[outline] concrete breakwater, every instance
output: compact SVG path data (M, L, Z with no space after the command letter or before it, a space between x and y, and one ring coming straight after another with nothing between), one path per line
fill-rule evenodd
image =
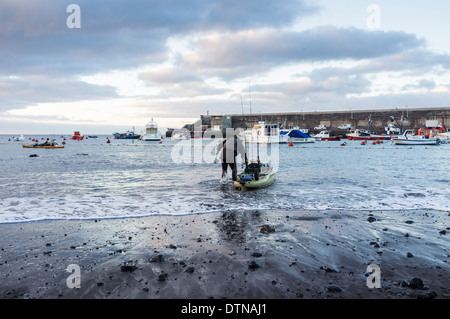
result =
M203 130L207 128L212 128L223 130L230 128L250 128L261 120L273 124L278 124L282 127L288 128L297 127L307 129L313 132L318 131L313 128L324 124L331 133L339 131L338 127L343 124L351 124L353 128L370 129L381 134L385 132L385 127L390 124L395 126L402 125L404 129L418 129L426 126L427 121L435 120L440 123L447 120L450 116L450 107L442 107L440 108L411 108L376 110L362 110L307 112L285 113L232 114L216 115L201 115L201 123ZM395 117L393 122L390 117Z

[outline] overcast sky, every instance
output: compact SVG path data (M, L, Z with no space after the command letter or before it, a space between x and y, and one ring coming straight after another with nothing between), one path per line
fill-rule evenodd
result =
M252 113L431 107L450 107L450 40L448 36L450 2L442 0L415 1L398 0L394 1L334 0L311 1L303 0L83 0L0 0L0 133L73 133L74 129L85 133L106 134L135 127L138 131L153 117L161 127L177 128L195 121L208 111L212 114L247 113ZM70 4L77 4L80 9L79 19L76 11L67 10ZM77 22L81 28L68 28Z

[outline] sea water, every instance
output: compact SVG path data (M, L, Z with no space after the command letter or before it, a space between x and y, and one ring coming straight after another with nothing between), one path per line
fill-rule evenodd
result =
M249 191L236 190L231 182L221 184L221 165L208 161L197 160L192 156L192 160L180 161L174 157L174 150L182 142L165 139L160 143L135 140L116 140L109 136L111 143L106 143L106 136L74 142L68 135L64 149L22 149L22 143L31 144L29 138L45 139L49 137L61 144L64 138L58 136L25 136L25 142L13 142L11 135L1 135L0 142L0 223L32 221L47 219L90 219L113 218L159 215L181 215L225 211L267 209L286 210L395 210L430 209L450 212L450 145L430 146L395 146L389 141L375 145L361 145L360 141L347 141L347 145L341 147L341 142L327 141L308 144L295 144L292 148L285 144L277 145L277 172L276 183L266 188ZM184 141L194 151L204 152L213 141Z

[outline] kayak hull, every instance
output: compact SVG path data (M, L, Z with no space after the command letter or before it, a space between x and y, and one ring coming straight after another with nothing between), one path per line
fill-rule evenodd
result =
M271 173L261 175L258 180L246 181L245 182L235 181L234 184L236 188L247 189L254 189L261 188L269 186L274 183L276 179L276 175L275 172L269 172Z
M51 149L55 149L64 148L64 146L42 146L26 145L22 145L23 148L40 148Z

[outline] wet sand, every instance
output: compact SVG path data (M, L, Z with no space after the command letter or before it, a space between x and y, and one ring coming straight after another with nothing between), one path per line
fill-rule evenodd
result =
M419 298L450 299L450 217L448 212L432 211L335 211L242 211L182 216L164 216L103 220L69 220L0 224L0 299L60 299L71 298L94 299L124 298L133 299L372 299L414 299ZM371 264L379 265L381 272L381 288L367 288L367 266ZM80 288L68 288L68 265L80 266Z

